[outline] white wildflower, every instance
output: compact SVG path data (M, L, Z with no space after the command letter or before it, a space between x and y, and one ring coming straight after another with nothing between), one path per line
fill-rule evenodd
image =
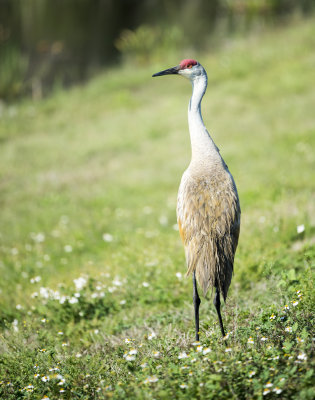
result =
M78 303L78 299L76 297L72 297L67 301L71 304L73 304Z
M65 302L68 298L67 296L62 295L59 300L60 305L61 304L64 304Z
M224 336L223 340L227 340L230 336L232 333L230 330L229 332L226 332L228 333Z
M13 255L17 255L19 252L17 248L12 248L11 251L12 256Z
M12 323L14 331L18 332L17 331L19 330L18 325L18 321L19 320L15 319L14 320Z
M81 276L81 277L78 278L73 280L74 283L77 290L79 291L87 284L87 280L86 278Z
M125 355L124 356L125 360L130 361L134 361L136 357L132 355L127 354Z
M307 357L305 353L301 353L298 355L298 359L301 360L305 360L306 362L307 358Z
M113 241L113 237L112 235L108 233L104 233L103 235L103 239L105 242L109 242L108 243Z
M67 253L71 253L73 249L71 245L65 245L64 247L64 251Z
M148 340L152 340L152 339L156 338L156 334L153 330L149 336L148 335Z
M53 368L49 368L49 372L57 371L60 369L57 367L51 367Z
M188 388L187 384L181 384L178 386L182 389L184 389Z
M44 233L40 233L42 232L36 234L32 233L31 235L32 239L38 243L40 243L44 242L45 238L45 237Z
M145 379L144 383L146 384L150 383L154 383L158 381L159 379L155 376L149 376Z
M32 283L33 284L41 281L41 276L35 276L35 277L30 279L30 283Z
M39 291L42 298L48 299L50 294L50 290L49 289L44 287L40 287Z

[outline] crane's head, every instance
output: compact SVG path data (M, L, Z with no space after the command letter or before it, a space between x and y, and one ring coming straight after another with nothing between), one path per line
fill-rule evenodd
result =
M163 75L176 74L181 75L192 81L199 76L205 74L205 71L203 67L196 60L192 59L185 59L180 62L180 64L176 66L162 71L154 74L152 77L162 76Z

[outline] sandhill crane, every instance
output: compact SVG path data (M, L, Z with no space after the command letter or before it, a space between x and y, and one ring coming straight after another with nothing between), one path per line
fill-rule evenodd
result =
M182 177L179 189L177 203L177 219L180 235L184 245L187 267L187 275L193 274L193 299L195 315L195 324L196 340L199 340L199 307L201 303L197 288L196 279L205 296L209 288L216 288L213 302L216 309L223 338L225 334L220 309L220 295L226 300L227 294L231 281L233 271L234 257L238 242L241 212L237 190L234 180L218 149L207 130L204 124L201 113L201 101L207 87L207 73L200 63L192 59L184 59L178 66L164 70L153 75L153 77L172 74L177 74L189 79L192 84L192 96L189 103L188 112L188 119L192 153L191 162Z

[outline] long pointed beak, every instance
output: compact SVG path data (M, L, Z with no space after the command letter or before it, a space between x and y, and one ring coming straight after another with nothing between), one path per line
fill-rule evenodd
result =
M159 72L152 75L152 77L156 77L159 76L173 74L178 74L179 68L179 66L175 66L175 67L170 68Z

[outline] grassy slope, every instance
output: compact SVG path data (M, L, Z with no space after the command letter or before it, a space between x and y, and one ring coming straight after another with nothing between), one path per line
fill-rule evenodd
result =
M151 74L169 64L142 68L126 67L105 73L85 86L55 95L39 103L26 102L3 110L0 122L1 220L0 306L2 317L0 348L0 395L7 399L23 395L40 400L45 393L50 398L195 398L260 398L265 389L268 398L312 398L311 381L312 344L310 335L313 296L310 269L314 264L315 200L314 196L315 92L314 19L263 36L231 41L213 54L198 54L209 75L208 92L203 102L204 120L236 180L242 205L241 236L235 264L235 273L227 304L223 311L226 326L230 333L227 353L221 340L211 299L201 299L201 344L213 350L205 355L192 346L193 326L190 279L178 278L176 272L185 273L183 249L176 230L175 203L180 177L190 158L186 111L191 89L185 80L168 77L152 80ZM31 294L48 287L72 298L76 290L72 280L82 275L89 279L77 303L35 297ZM127 362L123 355L132 345L138 352L134 361ZM55 366L66 380L62 385L49 369ZM142 383L152 374L160 380L150 383ZM113 241L103 241L103 233L112 234ZM305 224L305 232L297 234L299 224ZM190 355L187 359L177 359L183 351ZM158 336L150 341L147 337L153 330ZM49 383L40 380L43 375L51 376ZM35 276L41 276L41 282L29 282ZM295 290L302 290L302 301L298 296ZM285 304L290 306L290 311L282 311ZM300 301L295 308L290 302ZM22 390L27 384L35 387ZM272 390L277 386L282 394ZM247 343L250 336L255 344ZM274 386L266 387L269 380Z

